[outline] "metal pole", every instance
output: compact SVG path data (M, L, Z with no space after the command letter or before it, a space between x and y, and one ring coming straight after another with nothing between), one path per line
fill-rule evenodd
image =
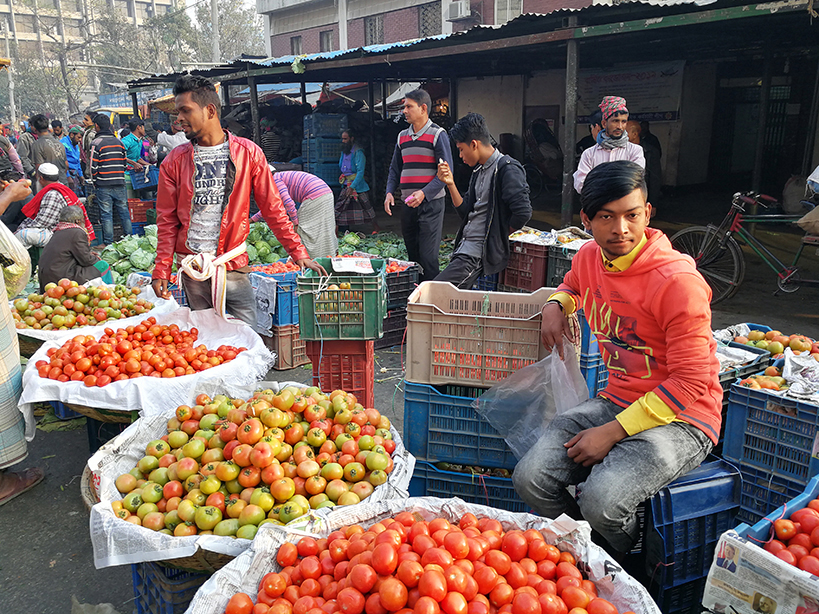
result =
M370 173L372 181L372 187L371 194L373 203L377 202L376 194L377 184L377 169L375 153L375 92L374 81L368 81L369 131L370 159Z
M761 185L767 127L767 123L770 93L770 88L772 79L773 63L770 49L766 50L763 68L763 74L759 104L758 133L757 132L755 155L752 182L752 190L758 193L761 189ZM758 206L755 204L750 207L751 216L757 214ZM756 224L749 224L749 232L755 236Z
M132 107L135 118L139 118L139 108L137 95L136 91L131 93Z
M300 84L300 93L302 104L307 104L306 84L303 80Z
M454 122L458 120L457 105L457 79L449 79L449 108L450 116L453 121Z
M229 84L225 83L221 83L222 103L223 115L230 111L231 106L230 103L230 99Z
M339 50L346 50L348 46L347 11L347 0L338 0L338 16L339 38Z
M247 80L249 88L251 109L251 115L253 127L253 140L256 144L260 144L260 121L258 103L258 96L255 78L256 77L248 76Z
M577 86L578 64L577 41L570 38L567 42L565 109L565 119L563 145L563 175L561 217L561 227L570 226L572 220L574 194L573 190L574 152L576 136L577 100ZM577 16L569 16L569 27L577 27Z
M808 128L806 138L801 174L806 177L812 172L813 168L812 156L815 143L817 127L817 115L819 115L819 58L817 61L817 69L810 112L808 119Z
M218 0L211 0L212 37L212 62L219 62L221 58L220 41L219 16L218 13Z
M13 76L12 66L10 64L7 68L9 95L9 107L12 127L16 130L17 124L16 106L15 102L14 93L15 86ZM6 58L11 58L9 40L9 24L7 20L4 23L5 53Z
M384 80L382 80L381 85L381 97L382 113L382 117L384 120L388 119L388 110L387 105L388 91L387 82Z

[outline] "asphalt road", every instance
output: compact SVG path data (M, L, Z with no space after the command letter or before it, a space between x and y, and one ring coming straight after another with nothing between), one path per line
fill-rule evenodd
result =
M46 478L43 483L0 509L0 614L59 614L71 612L71 596L86 604L111 603L120 614L130 614L134 609L131 568L126 566L95 570L88 526L89 515L80 495L80 478L89 454L87 432L83 427L75 431L43 433L39 430L29 449L29 458L21 466L38 465L46 471ZM749 254L746 281L737 296L713 309L713 328L740 322L764 323L787 333L798 332L819 338L818 288L805 288L792 295L771 296L776 288L774 275L756 257ZM401 381L401 358L398 350L382 350L377 353L375 397L377 406L403 433L403 395L397 387ZM547 229L558 217L554 204L537 207L532 225ZM300 368L282 372L272 371L268 379L308 382L310 372ZM792 254L799 239L799 234L782 234L768 238L782 246L781 254ZM804 255L814 277L819 277L816 253ZM447 217L447 231L451 233L457 224L457 217L450 213ZM660 221L656 225L669 232L683 226ZM717 199L715 216L720 219L727 206ZM700 202L699 216L707 216L707 203ZM666 204L666 211L675 209L672 201ZM388 221L397 226L394 218Z

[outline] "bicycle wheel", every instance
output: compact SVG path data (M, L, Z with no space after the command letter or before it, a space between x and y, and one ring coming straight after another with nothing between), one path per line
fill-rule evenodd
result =
M745 264L741 248L733 238L729 238L724 247L720 247L720 242L714 227L702 227L698 226L684 229L674 235L671 239L672 246L679 251L694 257L698 270L712 289L711 305L716 304L733 296L737 291L744 277Z
M787 293L791 293L795 292L799 289L801 282L801 277L797 269L788 269L788 272L784 278L779 278L777 281L777 285L780 291Z
M534 165L532 163L524 165L524 169L526 174L526 180L530 191L529 195L530 199L534 199L540 195L544 187L544 180L541 171Z

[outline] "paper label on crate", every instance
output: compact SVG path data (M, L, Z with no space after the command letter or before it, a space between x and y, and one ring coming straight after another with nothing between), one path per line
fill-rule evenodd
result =
M339 258L331 258L333 271L339 273L351 272L369 274L375 273L374 271L371 260L366 258Z

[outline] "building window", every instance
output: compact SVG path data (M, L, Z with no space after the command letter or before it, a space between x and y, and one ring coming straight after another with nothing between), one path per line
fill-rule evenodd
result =
M290 45L291 55L302 55L302 36L294 36L290 38Z
M133 0L126 0L126 6L127 16L133 18L135 14L135 6Z
M441 5L436 3L419 6L419 37L426 37L438 35L442 33L442 24Z
M495 25L502 25L522 14L522 0L496 0L495 5Z
M380 14L369 17L365 17L364 21L365 37L365 46L380 44L384 44L384 31L383 14Z
M332 30L320 31L320 52L328 52L333 51L333 37L334 33Z

